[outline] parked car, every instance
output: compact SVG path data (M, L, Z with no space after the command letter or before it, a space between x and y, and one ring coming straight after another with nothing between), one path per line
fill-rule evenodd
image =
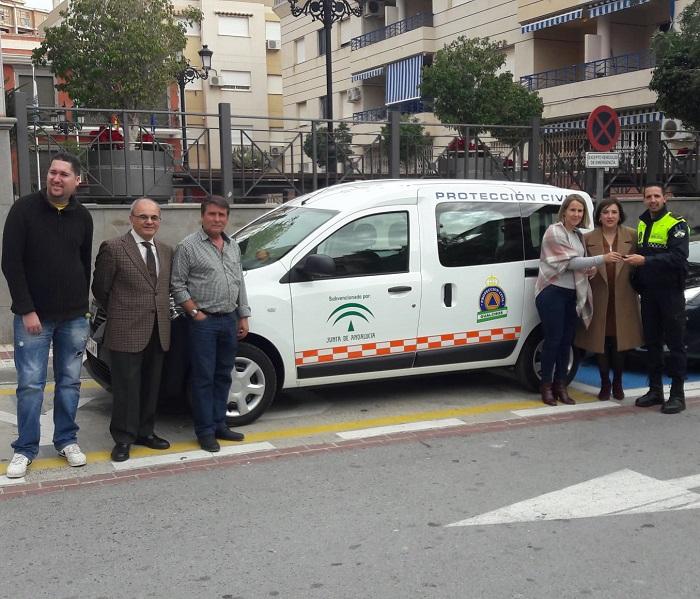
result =
M700 360L700 235L692 233L689 248L689 270L685 286L686 316L686 347L689 360L695 361ZM646 350L643 346L632 351L632 358L635 365L644 366Z
M539 385L542 335L534 300L541 239L569 190L548 186L514 182L451 180L392 180L356 182L334 186L299 197L258 218L234 235L240 247L251 309L250 333L239 346L229 407L229 424L238 425L252 422L266 410L279 390L482 368L503 367L512 369L523 384L535 390ZM173 306L173 345L167 357L161 388L162 406L173 407L187 402L188 364L185 339L186 317ZM105 314L96 308L87 350L86 367L100 384L110 386L109 353L102 345L99 332ZM573 378L578 364L577 353L571 352L569 376ZM592 210L591 197L582 194Z

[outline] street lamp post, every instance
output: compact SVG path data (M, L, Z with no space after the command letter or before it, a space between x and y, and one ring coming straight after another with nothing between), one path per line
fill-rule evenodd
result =
M331 31L333 23L351 15L358 17L362 16L362 8L363 0L358 0L358 7L352 8L348 0L288 0L293 17L304 15L310 15L313 21L319 21L323 23L325 38L326 93L326 116L328 123L327 129L328 139L327 147L328 151L328 166L336 163L335 148L333 129L333 97L332 64Z
M184 169L189 171L189 160L187 144L186 105L185 94L185 88L186 84L198 79L207 80L211 68L213 52L206 44L198 51L202 64L202 69L200 70L192 66L187 59L183 59L185 66L183 70L177 75L177 80L179 85L181 116L182 148L182 160Z

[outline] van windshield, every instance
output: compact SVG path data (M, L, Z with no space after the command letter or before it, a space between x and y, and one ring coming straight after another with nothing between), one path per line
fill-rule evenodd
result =
M242 266L244 270L251 270L262 267L275 262L284 256L313 231L337 214L337 211L325 210L296 206L284 206L255 221L237 232L234 237L240 246Z

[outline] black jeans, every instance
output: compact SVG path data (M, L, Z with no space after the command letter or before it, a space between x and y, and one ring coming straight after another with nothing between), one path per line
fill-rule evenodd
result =
M576 290L550 285L542 290L536 297L536 305L542 324L544 340L541 358L542 376L542 383L550 383L554 380L566 381L570 353L575 334L577 320L576 305Z
M651 386L657 387L661 386L664 362L663 348L664 342L669 350L669 357L667 363L668 375L679 382L685 379L687 368L687 361L685 343L685 336L686 318L684 294L682 290L657 289L659 290L645 290L641 295L641 313L644 335L644 340L648 350L648 372Z

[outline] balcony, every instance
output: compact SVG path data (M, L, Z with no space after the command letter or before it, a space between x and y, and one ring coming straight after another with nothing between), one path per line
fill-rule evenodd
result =
M562 85L632 72L655 67L655 55L648 49L641 52L617 56L611 58L573 65L521 77L519 82L530 91L535 91Z
M391 107L384 106L381 107L353 113L353 122L369 121L374 122L388 120L388 111ZM430 106L425 102L421 100L412 100L393 105L392 109L397 110L402 114L414 114L426 112L431 110Z
M433 27L433 15L430 13L418 13L418 14L394 23L383 28L366 33L351 40L351 52L365 47L385 40L422 27Z

